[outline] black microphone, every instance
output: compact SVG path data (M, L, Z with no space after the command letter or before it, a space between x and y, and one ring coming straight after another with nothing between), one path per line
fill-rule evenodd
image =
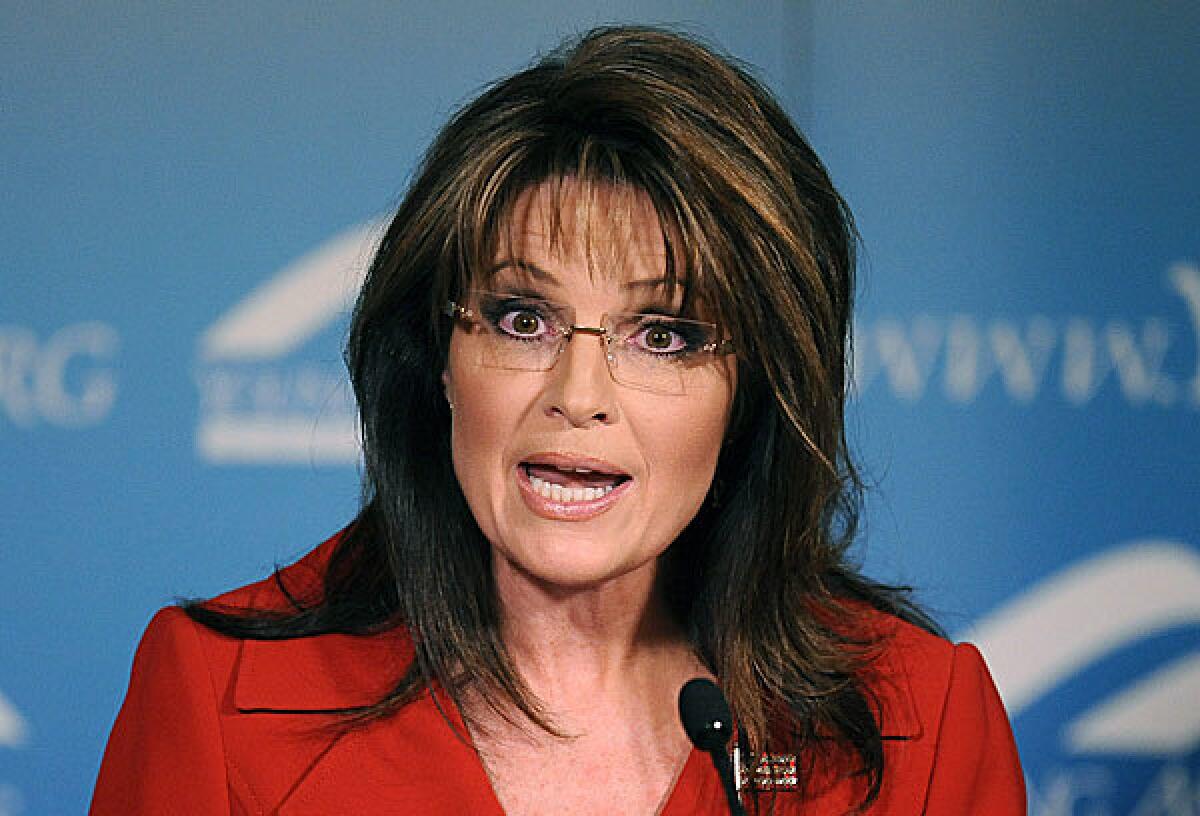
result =
M732 816L745 816L746 812L739 799L734 782L732 764L726 750L731 737L733 728L731 712L724 695L714 683L704 678L696 678L687 682L682 688L679 695L679 708L682 725L689 738L696 747L710 755L724 788Z

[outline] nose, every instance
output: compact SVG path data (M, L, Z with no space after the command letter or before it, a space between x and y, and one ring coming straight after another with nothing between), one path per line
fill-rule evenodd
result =
M548 416L561 416L573 427L582 428L597 424L610 424L616 420L617 414L614 385L607 363L607 346L604 335L598 330L576 328L551 370L545 394L545 411Z

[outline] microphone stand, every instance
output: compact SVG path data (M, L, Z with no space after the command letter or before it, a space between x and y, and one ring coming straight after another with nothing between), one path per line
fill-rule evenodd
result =
M746 816L746 812L737 793L734 777L733 766L728 753L724 750L710 752L710 756L721 779L731 816Z

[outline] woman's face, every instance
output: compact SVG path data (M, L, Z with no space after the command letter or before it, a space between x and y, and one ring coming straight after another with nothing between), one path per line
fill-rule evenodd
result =
M656 560L697 513L711 484L736 385L733 355L704 355L703 363L689 370L685 393L662 394L616 382L609 372L603 337L576 331L548 371L496 367L495 331L535 337L547 328L537 315L501 302L475 313L496 327L491 330L459 321L452 336L444 381L453 410L452 453L454 468L473 515L493 548L494 569L556 587L588 589L628 575L654 576ZM493 292L540 298L573 308L576 326L599 327L604 316L616 313L672 313L681 303L681 291L669 299L660 283L667 265L660 225L648 198L628 190L596 189L587 216L579 215L570 185L563 197L561 243L551 247L548 210L554 198L544 186L528 190L514 207L511 244L495 260L496 275L482 285ZM657 354L678 345L678 338L651 328L632 337L637 354ZM605 216L612 210L624 214L615 224Z

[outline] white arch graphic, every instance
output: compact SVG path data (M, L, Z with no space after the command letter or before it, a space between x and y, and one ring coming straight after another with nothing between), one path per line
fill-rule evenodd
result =
M1200 649L1140 679L1134 684L1090 710L1067 727L1065 735L1067 745L1077 753L1113 753L1154 756L1183 754L1200 743Z
M1138 540L1084 561L1050 577L1009 601L974 626L967 635L984 653L1010 716L1015 716L1055 686L1112 650L1170 627L1200 623L1200 555L1182 543L1160 539Z
M382 235L383 222L369 222L345 230L289 264L253 291L208 328L201 339L201 356L207 361L258 361L276 358L293 351L347 308L361 286L371 257Z
M1 692L0 695L0 746L16 748L25 744L28 738L29 729L24 719L17 710Z

